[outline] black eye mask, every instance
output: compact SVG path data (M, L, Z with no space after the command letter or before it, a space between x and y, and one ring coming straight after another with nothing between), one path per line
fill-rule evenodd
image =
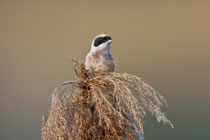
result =
M94 46L97 47L101 44L108 41L108 40L112 40L110 36L106 36L104 37L100 37L96 38L94 42Z

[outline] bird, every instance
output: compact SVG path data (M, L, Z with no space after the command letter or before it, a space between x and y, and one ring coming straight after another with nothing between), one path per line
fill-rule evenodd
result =
M109 35L105 34L98 34L93 40L91 44L91 48L89 53L88 53L86 57L85 64L86 70L91 71L89 72L95 71L112 72L114 71L115 63L114 64L114 59L111 53L111 45L113 41L111 37Z

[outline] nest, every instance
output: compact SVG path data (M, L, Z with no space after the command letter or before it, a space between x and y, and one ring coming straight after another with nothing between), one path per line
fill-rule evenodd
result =
M172 123L166 118L165 114L161 111L161 107L167 105L163 97L149 85L136 76L127 73L107 72L100 71L89 73L85 68L84 63L74 60L75 65L74 68L77 78L75 82L72 81L64 83L56 87L52 95L51 105L47 119L43 118L42 139L47 140L93 140L102 140L115 139L117 140L126 139L134 140L143 138L143 118L147 112L151 112L158 121L162 121L166 124L170 124L173 127Z

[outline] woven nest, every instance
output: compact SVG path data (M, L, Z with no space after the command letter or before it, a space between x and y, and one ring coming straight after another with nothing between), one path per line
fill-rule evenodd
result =
M146 112L150 112L155 116L158 121L163 121L165 125L168 123L173 127L172 123L168 120L160 108L166 105L166 103L163 97L149 85L136 76L125 73L107 72L98 71L90 74L85 68L84 63L74 60L75 65L74 69L76 74L77 80L74 82L66 82L56 87L52 95L51 105L49 110L48 119L43 119L42 138L44 140L93 140L104 140L113 139L115 140L128 139L132 140L143 139L143 118Z

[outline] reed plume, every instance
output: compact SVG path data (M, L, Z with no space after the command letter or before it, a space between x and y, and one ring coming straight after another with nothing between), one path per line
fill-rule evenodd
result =
M139 139L143 139L143 118L147 112L151 112L158 121L163 121L164 124L168 124L173 127L172 123L167 119L165 115L161 110L161 107L167 106L165 99L151 86L146 83L138 77L127 73L107 72L100 71L90 72L85 69L85 64L74 59L74 69L77 78L74 82L72 81L66 82L56 87L52 95L51 105L49 111L47 119L43 119L42 139L47 140L87 140L99 140L118 139L116 140L127 139L134 140Z

